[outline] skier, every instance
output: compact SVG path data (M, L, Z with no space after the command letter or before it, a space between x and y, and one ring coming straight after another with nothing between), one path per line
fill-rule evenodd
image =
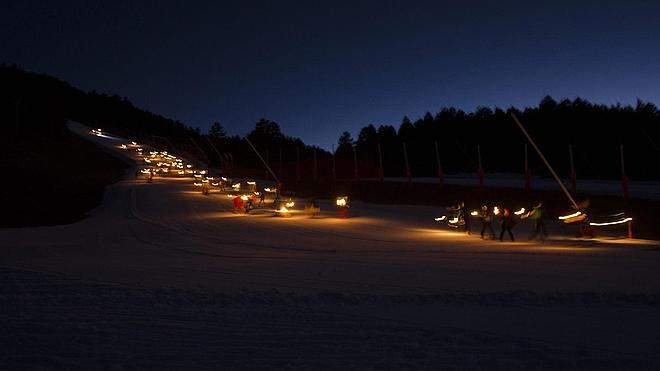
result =
M484 239L484 235L487 228L490 231L491 239L495 239L495 234L492 226L490 213L488 207L489 206L483 205L480 212L479 212L478 216L482 224L481 233L481 238Z
M467 211L464 201L460 201L462 202L458 205L458 219L461 220L461 217L464 222L464 232L466 232L466 234L471 235L470 215Z
M500 240L502 243L505 231L507 231L510 237L511 241L514 241L514 236L512 232L512 229L515 224L515 222L511 216L508 208L503 208L503 211L499 215L499 221L501 225Z
M240 212L243 209L244 203L240 195L237 195L237 196L233 198L233 209L234 213Z
M245 212L248 213L253 209L256 200L256 196L253 192L248 198L247 202L245 206Z
M540 241L544 241L548 234L546 230L544 221L545 217L545 213L542 206L542 202L538 202L529 213L527 217L531 218L533 222L533 231L529 239L533 241L538 233Z
M311 216L315 216L319 214L320 212L320 207L317 202L315 198L311 198L308 203L305 207L305 212Z

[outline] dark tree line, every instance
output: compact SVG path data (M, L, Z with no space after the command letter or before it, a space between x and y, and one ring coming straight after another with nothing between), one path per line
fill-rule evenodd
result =
M481 150L483 167L486 172L522 172L524 138L509 114L516 113L558 172L565 177L569 172L568 146L572 144L578 177L609 178L620 176L619 144L624 144L628 176L635 179L660 178L660 113L655 105L639 100L635 106L593 104L580 98L557 101L547 96L536 107L507 109L479 107L473 113L446 107L434 115L429 113L413 121L405 116L398 128L391 125L369 125L362 128L355 139L347 131L341 135L336 152L338 178L351 176L355 156L362 167L375 169L379 167L378 151L380 145L384 176L405 176L403 142L406 144L412 176L433 176L437 174L435 147L436 141L444 173L475 173L478 167L477 144ZM0 70L0 136L56 136L64 130L66 118L196 158L202 164L217 167L231 165L235 168L264 168L244 138L237 136L228 136L219 122L213 123L207 135L182 123L136 107L124 97L94 92L85 92L51 76L27 72L15 66L1 65ZM304 166L303 173L309 174L313 157L317 158L320 179L330 175L332 154L320 148L306 145L300 139L284 135L276 122L262 118L247 136L276 173L282 172L292 177L299 158ZM537 175L549 175L535 153L529 147L529 161L532 172Z
M520 119L555 169L565 177L570 173L569 144L573 147L574 161L577 174L582 177L599 178L619 177L621 173L619 146L623 143L628 176L639 179L660 178L660 146L660 112L654 104L638 100L635 106L617 104L612 106L594 104L580 98L557 101L547 95L537 106L523 109L511 108L507 109L479 107L473 113L446 107L434 115L429 113L414 121L405 116L398 128L390 125L369 125L362 128L355 140L346 132L340 136L337 157L351 158L354 144L358 158L371 162L378 168L378 143L382 150L384 176L404 176L405 169L402 143L406 143L410 167L414 176L433 176L437 174L435 147L436 140L444 173L475 173L478 167L477 144L480 148L483 167L487 173L504 172L522 173L524 169L524 137L510 116L512 112ZM528 149L531 171L537 175L550 175L530 145Z
M99 93L95 91L85 92L72 86L66 82L47 75L28 72L14 65L0 65L0 135L5 137L56 136L66 132L66 120L72 120L94 127L98 127L114 134L130 138L197 159L200 165L225 166L231 163L235 167L255 168L262 166L258 158L244 140L238 136L228 136L219 122L212 123L208 134L203 134L197 129L189 127L182 123L136 107L124 97ZM279 152L282 147L283 161L295 161L297 147L301 158L311 157L314 150L325 156L331 155L319 148L307 146L299 139L286 136L281 133L279 124L262 118L248 136L263 155L279 161Z
M72 86L66 82L47 75L27 72L16 66L1 65L0 70L0 118L1 126L0 135L21 137L55 135L64 131L66 120L72 120L92 126L98 126L108 131L140 140L152 140L171 141L169 145L189 148L188 137L199 135L199 132L186 126L182 123L136 107L128 100L117 95L100 94L95 91L86 93Z

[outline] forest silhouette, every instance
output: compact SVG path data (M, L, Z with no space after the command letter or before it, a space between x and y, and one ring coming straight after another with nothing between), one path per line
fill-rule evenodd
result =
M637 100L636 106L595 104L581 98L556 100L546 95L536 107L506 109L481 107L471 112L449 107L414 120L404 117L399 125L383 124L363 126L355 138L348 132L342 133L338 141L334 160L331 152L321 148L307 145L300 139L283 134L278 123L265 118L259 119L248 137L277 174L288 179L307 177L313 173L317 179L384 176L389 177L406 176L403 148L405 142L411 176L437 176L436 142L443 174L476 173L478 169L477 146L479 146L484 172L524 173L524 137L511 118L512 112L520 119L561 176L568 177L570 167L568 146L572 146L576 173L583 178L621 178L620 145L624 145L628 177L632 179L659 179L660 175L659 155L660 113L653 103ZM50 136L63 132L66 120L72 120L189 156L204 166L211 166L238 173L240 169L261 169L257 175L265 173L259 159L241 136L227 135L220 122L213 123L208 133L203 133L183 123L134 106L128 99L95 91L85 92L51 76L28 72L15 65L1 65L0 70L0 119L2 123L1 135L5 137ZM535 153L529 147L529 165L534 175L548 176L547 171Z

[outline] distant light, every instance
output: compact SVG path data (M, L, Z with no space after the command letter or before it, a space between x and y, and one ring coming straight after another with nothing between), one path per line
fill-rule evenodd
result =
M575 213L563 216L559 216L558 219L560 220L564 220L577 217L578 216L582 215L583 214L579 211L575 212Z
M617 221L600 223L590 222L589 224L592 226L604 226L615 225L624 223L632 221L633 219L629 217L622 219Z

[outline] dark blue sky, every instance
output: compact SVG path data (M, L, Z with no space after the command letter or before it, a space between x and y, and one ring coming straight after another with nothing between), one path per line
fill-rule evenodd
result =
M660 102L660 2L654 1L564 1L550 1L545 5L527 1L299 1L233 1L229 2L121 1L93 2L83 1L18 1L0 6L0 60L64 79L81 88L126 96L136 105L206 130L212 121L219 120L231 134L246 134L261 116L277 121L286 134L301 137L305 142L329 148L344 129L354 134L366 124L399 124L404 114L414 118L450 105L472 111L477 106L535 106L546 93L558 98L580 96L601 104L632 103L638 98Z

